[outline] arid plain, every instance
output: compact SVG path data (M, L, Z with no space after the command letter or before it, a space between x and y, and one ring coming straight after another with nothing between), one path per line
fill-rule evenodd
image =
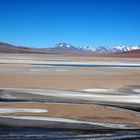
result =
M65 129L88 129L92 130L95 128L104 129L130 129L128 128L135 129L140 128L140 107L139 109L140 101L140 58L128 58L102 57L74 56L70 56L46 54L0 54L0 99L6 102L0 102L0 123L4 125L35 126L50 128ZM32 109L44 109L44 112L32 112ZM21 109L31 109L31 111L24 111ZM10 108L14 112L9 112ZM18 111L14 111L15 109L19 109ZM7 109L7 112L2 110ZM29 122L28 125L24 122Z

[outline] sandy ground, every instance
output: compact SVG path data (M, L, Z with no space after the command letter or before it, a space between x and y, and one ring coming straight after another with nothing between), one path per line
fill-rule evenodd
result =
M17 87L30 88L28 87L37 88L44 88L55 89L74 90L90 89L95 88L117 88L115 89L128 85L139 85L140 81L140 71L134 69L128 70L126 68L125 72L130 74L110 75L103 75L89 74L85 75L81 73L75 74L70 74L70 72L63 74L59 72L59 74L54 72L51 72L51 69L50 72L52 74L40 74L42 73L36 74L21 73L11 72L1 72L0 75L0 87ZM113 71L109 69L108 68L107 72ZM93 70L94 72L94 69L91 69L91 71ZM1 69L1 65L0 67Z
M140 86L140 68L103 68L91 67L93 68L85 67L59 67L52 66L44 67L46 66L31 65L34 64L42 64L46 63L50 64L55 63L65 63L69 64L73 63L78 64L117 64L140 65L140 59L132 58L133 59L125 58L103 58L81 57L65 57L61 56L39 55L35 55L1 54L0 57L0 88L42 88L49 89L74 90L81 91L81 90L97 88L97 89L104 88L116 90L125 86ZM29 113L21 112L17 113L5 114L6 115L23 116L21 115L30 116L32 115L39 116L56 117L73 119L83 121L100 122L113 123L124 124L132 128L140 128L140 116L134 115L129 112L116 109L112 108L107 108L103 106L87 104L58 104L52 103L22 102L17 102L13 103L7 102L0 102L0 108L24 108L45 109L49 112L41 113ZM71 60L75 62L71 62Z
M28 103L24 102L20 103L21 102L18 102L14 103L0 103L0 108L30 108L32 105L32 109L44 109L48 110L48 112L42 113L27 113L23 112L15 113L3 114L5 115L18 116L32 116L53 117L66 118L78 120L82 121L97 122L102 122L110 123L123 124L131 128L139 128L140 126L140 116L137 116L127 112L119 110L120 109L109 108L102 106L98 105L94 105L84 104L86 105L78 104L60 104L44 103L40 103L32 102Z
M140 65L140 59L138 58L130 58L132 59L126 58L104 58L82 57L69 57L45 55L31 55L5 54L1 54L0 57L0 87L24 87L45 88L56 89L73 90L77 90L97 88L118 88L122 87L126 85L139 85L140 81L140 68L100 68L92 67L94 68L85 67L79 68L81 67L56 67L52 66L48 67L43 66L31 65L32 64L43 64L52 63L50 64L59 63L63 64L65 63L70 64L74 63L79 64L79 63L86 64L117 64Z

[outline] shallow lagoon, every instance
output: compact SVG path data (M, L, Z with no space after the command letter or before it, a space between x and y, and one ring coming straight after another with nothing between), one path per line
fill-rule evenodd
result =
M105 65L99 64L101 65L93 64L34 64L32 65L45 66L61 66L74 67L101 67L114 68L140 68L140 65L118 65L120 64L114 65Z

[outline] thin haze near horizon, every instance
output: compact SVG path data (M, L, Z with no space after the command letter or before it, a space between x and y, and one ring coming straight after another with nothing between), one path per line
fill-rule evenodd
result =
M97 46L101 45L110 47L114 46L125 45L135 46L136 45L140 45L140 0L0 0L0 41L16 45L20 45L34 47L53 47L57 43L64 42L69 43L76 46Z

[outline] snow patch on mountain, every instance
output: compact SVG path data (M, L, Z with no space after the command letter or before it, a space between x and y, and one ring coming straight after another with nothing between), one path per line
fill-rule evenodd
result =
M51 48L59 51L74 51L86 53L90 53L101 54L107 54L118 53L132 51L132 50L136 50L140 49L140 46L120 46L109 48L110 47L100 46L96 47L88 46L76 47L70 44L66 43L59 43L53 48Z

